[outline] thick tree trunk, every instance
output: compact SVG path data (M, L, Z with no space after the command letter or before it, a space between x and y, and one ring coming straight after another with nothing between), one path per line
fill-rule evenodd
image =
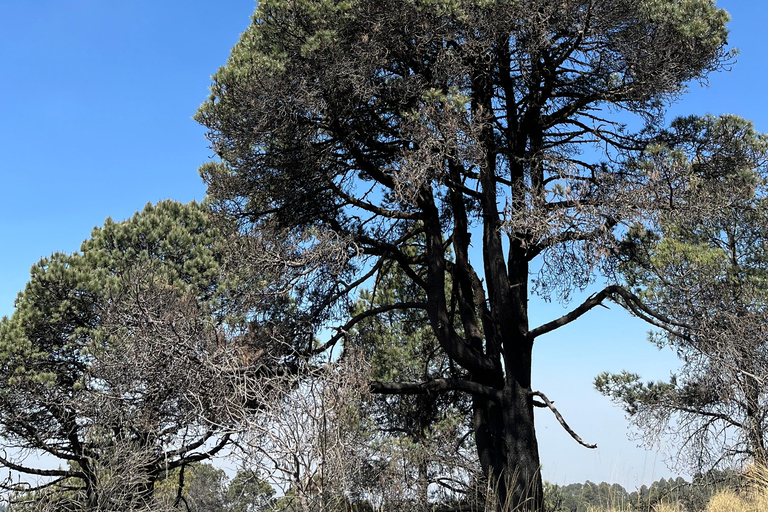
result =
M503 442L506 454L503 492L499 495L510 505L522 511L539 511L543 502L539 455L534 423L534 414L529 389L517 385L513 385L504 390L502 401L503 421L504 425Z
M499 404L484 399L475 399L475 438L482 467L488 482L489 495L495 509L501 511L515 510L536 512L540 511L543 501L539 454L534 425L533 408L528 390L518 386L508 386L503 392Z
M481 463L496 497L495 508L500 511L540 512L543 506L542 482L540 470L540 462L534 422L534 409L531 394L532 353L533 345L526 335L528 331L528 264L521 249L512 247L510 251L508 270L499 281L510 283L505 289L496 289L497 300L490 299L494 309L494 323L497 327L499 338L495 339L503 349L505 377L497 401L475 399L475 416L476 440ZM497 239L491 245L500 245Z

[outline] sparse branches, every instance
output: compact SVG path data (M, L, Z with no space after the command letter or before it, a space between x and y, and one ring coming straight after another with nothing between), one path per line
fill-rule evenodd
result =
M662 137L664 143L649 150L644 158L636 162L658 176L654 200L659 206L645 225L630 229L621 245L622 271L629 287L638 292L637 300L625 301L628 308L660 329L651 339L658 344L673 346L684 362L680 372L667 382L642 383L636 374L601 375L596 382L598 389L626 407L634 424L650 444L660 434L671 435L679 441L678 463L700 470L719 464L738 464L746 458L765 459L768 366L764 364L766 353L766 302L765 285L768 268L764 247L768 231L768 211L766 207L766 165L768 154L768 137L756 132L750 122L734 116L711 117L677 119Z

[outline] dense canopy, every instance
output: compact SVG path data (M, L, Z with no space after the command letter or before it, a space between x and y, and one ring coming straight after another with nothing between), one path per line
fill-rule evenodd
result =
M271 233L295 244L286 261L302 261L304 273L292 270L301 293L295 305L321 328L335 319L338 330L323 348L329 348L360 320L396 309L424 311L438 344L461 374L456 377L435 376L424 382L372 383L372 391L403 394L459 390L471 394L474 436L481 466L497 492L498 502L537 510L541 504L540 464L533 420L534 405L552 406L546 396L531 387L531 355L534 339L575 319L610 297L640 313L641 302L621 286L611 285L559 319L536 328L528 325L528 292L564 299L589 284L618 245L615 234L656 206L657 179L647 169L628 164L658 135L663 108L693 80L701 80L728 61L726 13L707 0L396 0L267 0L260 2L251 25L214 78L211 96L197 114L222 162L201 168L216 209L241 221L243 233ZM348 305L358 287L376 279L391 262L425 297L376 305L350 316Z
M38 262L32 269L30 281L18 297L14 314L0 322L0 432L10 453L4 451L0 462L12 471L74 484L66 485L69 501L94 510L123 510L148 504L154 483L171 469L204 459L221 449L228 437L218 422L222 405L221 364L231 357L217 330L217 286L220 262L213 245L217 230L209 221L206 207L196 203L185 205L169 201L147 206L128 221L116 223L109 219L72 255L57 253ZM64 466L57 469L38 469L25 460L27 453L52 455Z

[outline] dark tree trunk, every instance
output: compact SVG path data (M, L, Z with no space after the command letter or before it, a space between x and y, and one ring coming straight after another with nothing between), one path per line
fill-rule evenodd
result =
M98 510L99 503L98 486L96 475L91 462L88 458L81 458L78 462L81 468L83 475L83 480L86 498L86 510Z
M539 511L543 500L538 447L534 425L533 408L529 387L523 387L513 376L503 393L501 406L504 430L502 434L505 460L503 461L505 472L503 481L504 487L499 496L511 505L519 507L521 511Z
M762 423L762 410L760 406L760 385L756 378L748 375L745 378L746 382L745 386L746 404L747 406L746 411L748 431L748 447L751 452L756 463L766 463L765 436Z
M499 404L489 400L475 399L474 404L475 438L481 464L490 488L496 492L496 510L539 511L543 500L538 447L533 420L533 409L529 393L526 389L518 385L512 384L503 391Z

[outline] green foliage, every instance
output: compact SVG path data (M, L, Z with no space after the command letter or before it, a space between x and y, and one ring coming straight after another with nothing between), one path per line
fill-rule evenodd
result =
M595 388L601 393L607 396L611 396L613 400L623 405L627 414L632 415L638 413L639 404L661 404L668 395L674 394L676 387L676 379L674 375L670 383L651 381L642 383L639 375L624 371L619 374L601 373L595 380Z
M214 246L219 230L209 221L205 205L167 201L148 206L127 221L116 223L109 219L73 254L56 253L33 266L29 283L17 298L13 315L0 321L0 433L9 447L53 456L68 462L70 467L41 473L78 482L83 495L78 498L89 506L127 510L147 498L162 468L182 464L186 453L196 447L195 439L214 440L218 429L208 424L216 408L208 395L215 393L215 376L201 361L214 361L217 344L219 257ZM37 473L35 469L3 459L0 463L14 471ZM196 401L186 399L194 390Z
M267 510L270 504L274 502L275 490L255 472L246 470L239 470L227 486L226 497L229 512L258 512L262 510Z
M184 489L182 497L188 510L192 512L225 512L227 509L225 501L226 494L225 489L226 476L223 470L215 468L207 464L197 464L184 467L185 476L184 481Z
M672 346L682 359L683 368L667 382L642 382L639 376L626 372L616 375L602 374L594 381L598 390L622 405L650 443L661 433L676 436L680 445L687 447L680 460L700 470L710 464L737 463L745 457L764 457L768 390L764 384L768 369L764 361L768 352L764 330L768 300L768 256L765 243L768 237L768 135L756 132L752 123L735 116L678 118L661 138L663 142L649 149L636 163L668 189L658 193L655 200L665 205L650 222L633 226L621 244L621 272L627 283L657 315L659 331L650 336L659 347Z
M220 232L209 219L207 206L196 203L183 204L173 201L163 201L155 205L149 204L129 220L117 223L110 219L106 220L103 227L93 229L91 238L82 243L81 252L86 261L87 268L95 271L88 282L90 287L106 286L106 282L119 285L115 280L121 273L138 264L156 262L157 274L171 286L192 289L201 301L211 298L219 276L220 257L216 253L213 246Z
M69 255L60 253L42 259L30 270L30 280L15 302L15 312L10 319L4 318L0 327L0 360L9 385L26 383L51 385L56 384L63 389L82 385L81 378L88 367L89 359L102 337L98 330L100 304L111 294L125 286L125 279L137 268L184 294L191 287L200 301L210 298L219 269L211 246L216 233L208 224L205 207L194 203L187 205L169 201L154 205L149 204L129 221L117 223L107 219L103 228L95 228L90 239L84 242L80 252ZM13 388L3 387L0 392L8 393Z

